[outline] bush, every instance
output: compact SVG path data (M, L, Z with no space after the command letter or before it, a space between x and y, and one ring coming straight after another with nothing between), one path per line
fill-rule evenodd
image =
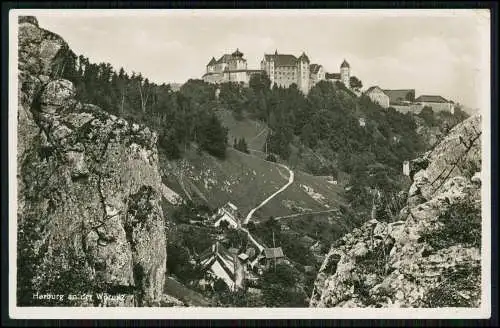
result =
M477 161L471 160L467 160L458 164L459 169L463 172L463 174L466 178L471 179L474 174L481 171L481 158Z
M460 203L452 205L449 210L443 213L439 217L439 221L444 225L436 230L423 233L420 239L421 242L426 242L437 250L449 247L458 244L462 244L466 247L481 247L481 216L480 209L476 207L472 204L467 202L468 203Z
M274 162L277 162L277 159L275 155L273 154L269 154L268 156L267 154L266 161Z
M441 282L438 286L430 290L424 295L423 306L432 308L443 307L478 307L479 305L481 289L480 290L481 273L480 266L462 265L453 268L449 268L444 271Z
M160 147L164 150L167 157L167 158L173 160L178 159L182 156L181 155L177 142L176 138L171 134L163 134L160 138L160 144L159 142Z

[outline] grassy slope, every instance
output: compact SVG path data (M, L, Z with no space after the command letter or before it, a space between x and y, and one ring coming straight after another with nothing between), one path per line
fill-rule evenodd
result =
M223 125L229 129L228 138L229 144L232 146L234 138L243 138L247 141L248 148L260 151L262 152L269 128L264 123L248 119L238 121L233 117L232 113L226 110L218 110L217 114Z
M199 293L185 286L181 283L172 277L167 277L165 284L165 290L164 288L165 293L186 302L192 306L207 307L214 306L214 302L206 298Z
M219 160L204 153L199 154L194 150L188 151L185 155L183 160L167 162L164 166L165 180L167 185L181 194L185 194L180 186L182 181L187 192L193 197L206 200L211 207L219 207L229 200L238 206L242 215L246 215L257 204L280 188L287 181L280 174L274 164L232 149L228 149L226 160Z
M240 213L244 216L254 207L285 184L288 179L288 172L276 165L259 158L228 148L226 160L219 160L205 153L199 153L193 149L187 151L182 160L174 161L167 161L160 155L164 176L164 181L170 188L185 196L184 188L193 197L207 201L210 206L216 208L230 200L239 207ZM327 210L344 203L342 186L328 183L325 177L314 176L295 170L295 181L287 190L280 194L256 213L256 218L266 218L270 216L279 216L296 213L292 208L291 204L302 208L316 211ZM237 122L229 111L219 111L218 115L225 126L229 128L229 140L235 136L239 138L244 137L247 141L251 149L263 149L267 127L263 124L247 119ZM317 201L308 194L301 185L306 185L312 188L316 192L324 196L324 201Z

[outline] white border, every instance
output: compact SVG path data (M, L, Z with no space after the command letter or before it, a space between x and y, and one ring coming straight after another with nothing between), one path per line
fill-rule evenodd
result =
M33 9L28 10L14 9L9 12L9 116L8 121L9 143L9 219L9 316L14 319L200 319L381 319L488 319L491 315L491 206L491 180L490 153L491 149L490 112L490 75L489 70L482 75L481 86L481 95L484 102L482 108L482 175L483 179L482 198L483 223L482 228L482 306L477 309L447 308L427 309L399 308L358 308L354 309L328 308L142 308L20 307L16 307L16 294L17 196L17 121L18 92L17 37L17 17L21 15L68 15L91 16L180 15L211 15L215 16L246 15L292 16L301 15L366 16L392 17L397 16L441 16L439 17L482 15L488 23L483 27L482 40L482 67L490 67L490 10L426 10L422 9L402 10L339 10L202 10L151 10L79 9L51 10Z

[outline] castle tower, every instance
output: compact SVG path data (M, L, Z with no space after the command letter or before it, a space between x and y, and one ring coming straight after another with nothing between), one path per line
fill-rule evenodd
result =
M344 60L340 67L341 82L347 87L350 88L350 66L344 58Z
M235 62L234 68L231 68L236 70L247 69L247 66L246 61L243 57L243 53L240 52L238 48L237 48L235 52L232 53L232 57Z
M305 53L304 51L301 56L298 59L297 63L298 67L297 72L298 73L297 80L298 88L306 95L309 91L309 83L310 69L309 67L310 63L309 59Z
M276 48L274 56L270 56L269 60L269 65L268 72L269 78L271 82L270 86L272 88L275 82L275 64L278 54L278 53Z

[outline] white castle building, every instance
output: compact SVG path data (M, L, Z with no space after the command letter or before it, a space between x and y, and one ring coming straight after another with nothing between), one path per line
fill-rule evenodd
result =
M275 85L286 88L294 84L306 95L314 85L322 80L340 81L349 88L350 74L350 65L344 60L340 66L340 73L327 73L321 64L311 64L309 58L304 52L298 57L291 54L281 54L276 50L274 54L265 54L260 64L260 70L256 70L248 69L246 59L243 58L243 54L237 49L231 54L225 54L217 60L213 57L207 65L206 72L202 77L205 82L212 83L216 83L235 82L247 85L252 75L266 73L271 81L271 87Z

